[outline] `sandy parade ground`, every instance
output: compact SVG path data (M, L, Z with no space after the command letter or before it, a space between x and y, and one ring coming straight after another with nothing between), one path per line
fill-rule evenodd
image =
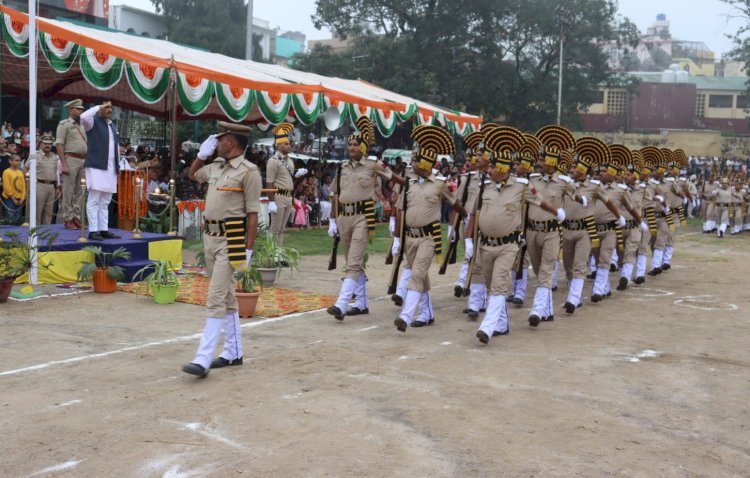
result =
M385 295L389 271L381 255L372 254L369 266L370 314L337 322L322 310L274 318L244 320L245 364L212 371L206 379L198 379L179 370L193 356L204 321L204 307L185 304L158 306L146 297L128 293L102 294L84 293L1 305L0 427L3 431L0 477L120 477L331 476L414 477L578 476L713 477L750 476L750 296L748 292L749 234L718 239L691 226L681 229L673 269L598 304L588 302L571 317L563 314L565 280L555 294L556 320L533 329L526 324L528 309L511 307L511 334L481 345L474 335L477 325L460 312L466 303L452 296L456 266L445 277L432 273L437 323L400 334L392 324L398 310ZM302 273L281 275L282 286L337 294L341 275L326 271L326 257L304 257Z

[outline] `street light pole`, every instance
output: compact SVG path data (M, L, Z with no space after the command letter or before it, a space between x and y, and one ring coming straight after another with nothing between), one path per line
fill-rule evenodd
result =
M560 37L560 45L559 68L558 88L557 103L557 119L556 123L558 126L561 125L562 92L563 78L564 35L564 27L561 26Z
M253 45L253 0L248 0L247 9L247 32L245 53L246 59L252 61Z

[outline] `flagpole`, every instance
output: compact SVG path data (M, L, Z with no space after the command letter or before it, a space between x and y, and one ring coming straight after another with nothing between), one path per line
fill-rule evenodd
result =
M37 146L36 142L37 124L37 61L36 0L28 0L29 30L29 134L29 163L30 184L28 200L30 230L36 227L36 193L37 185L36 156ZM37 285L37 260L32 260L29 275L29 282L33 285ZM32 257L36 259L37 250L36 235L30 235L32 251Z

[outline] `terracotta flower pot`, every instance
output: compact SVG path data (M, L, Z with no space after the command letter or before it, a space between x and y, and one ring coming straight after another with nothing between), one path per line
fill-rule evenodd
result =
M240 316L244 318L248 318L253 316L261 293L259 292L246 292L236 291L236 295L238 303L238 312Z
M0 281L0 303L6 302L13 287L14 279L8 279Z
M98 269L94 272L93 281L93 286L94 292L101 293L111 293L116 291L117 282L109 277L105 269Z

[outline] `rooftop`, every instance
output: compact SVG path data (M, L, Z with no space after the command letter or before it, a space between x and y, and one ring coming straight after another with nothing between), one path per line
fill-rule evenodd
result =
M697 76L690 75L687 80L688 84L695 84L697 89L704 90L716 90L739 91L743 91L747 89L748 76L729 77ZM630 72L629 74L637 78L643 83L661 83L662 72Z

